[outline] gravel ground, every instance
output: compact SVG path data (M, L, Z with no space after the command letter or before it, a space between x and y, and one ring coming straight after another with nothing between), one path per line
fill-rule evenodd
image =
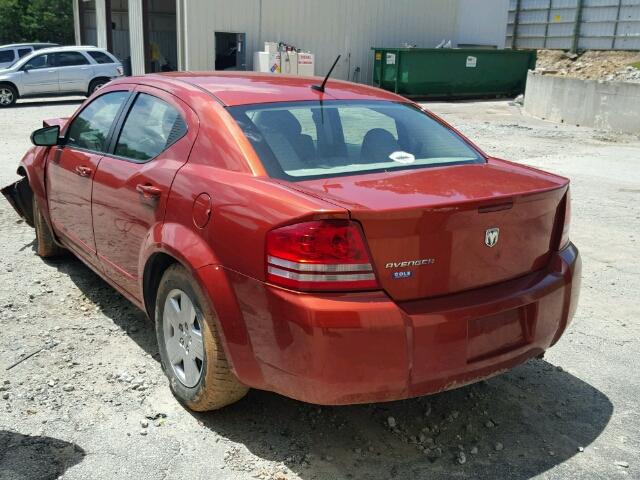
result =
M430 103L430 107L474 139L489 153L554 171L572 178L573 212L572 237L583 253L584 275L580 307L571 329L544 360L534 360L494 379L435 396L385 404L320 408L255 390L238 403L219 412L195 415L184 410L172 397L159 364L153 329L146 317L73 257L44 263L33 253L34 232L19 220L4 200L0 201L0 332L0 479L223 479L345 479L470 478L493 479L640 478L640 399L638 299L640 288L640 139L550 123L526 117L507 102ZM0 112L0 185L13 181L17 162L28 146L28 135L44 118L66 116L78 106L76 101L29 102ZM40 352L8 371L10 364L41 348Z

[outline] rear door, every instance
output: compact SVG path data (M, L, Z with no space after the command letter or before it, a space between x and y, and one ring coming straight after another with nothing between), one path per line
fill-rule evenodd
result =
M54 60L54 65L56 65L58 71L59 87L61 93L87 92L89 84L93 77L93 68L87 57L80 52L76 51L66 51L53 54Z
M196 114L181 100L161 90L146 86L138 86L135 93L135 98L129 111L122 119L110 147L110 151L99 164L94 181L93 200L93 221L98 258L106 275L112 280L135 297L140 298L139 280L142 273L139 268L141 248L151 228L163 221L166 203L173 178L180 167L186 162L197 133L198 123Z
M45 53L35 56L28 61L21 69L20 87L20 95L55 94L59 92L59 82L58 84L59 73L53 62L53 54Z
M49 208L53 227L57 234L65 239L67 245L79 255L95 264L95 246L92 223L91 208L92 182L98 166L108 146L108 142L117 117L130 95L130 91L107 91L87 105L71 122L65 133L65 142L63 146L55 147L50 151L47 166L46 182Z

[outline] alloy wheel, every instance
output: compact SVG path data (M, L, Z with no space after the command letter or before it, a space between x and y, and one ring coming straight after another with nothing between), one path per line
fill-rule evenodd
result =
M202 376L205 357L202 333L202 316L196 309L192 301L186 293L178 288L170 291L166 298L164 308L162 321L164 341L167 353L167 357L173 371L179 381L186 387L191 388L198 384Z
M9 89L7 88L0 88L0 104L5 105L9 105L13 102L14 96L13 92Z

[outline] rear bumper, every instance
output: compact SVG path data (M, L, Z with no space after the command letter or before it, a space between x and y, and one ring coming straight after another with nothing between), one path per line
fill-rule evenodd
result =
M323 295L300 294L267 285L234 273L226 272L237 301L232 307L238 315L231 315L233 326L225 325L227 317L219 311L225 332L227 352L240 380L253 387L272 391L307 402L321 404L344 404L398 400L454 388L498 374L542 353L558 340L570 322L577 306L580 284L581 263L577 249L571 245L554 256L547 269L510 282L448 296L397 304L382 292ZM222 310L231 308L227 303Z

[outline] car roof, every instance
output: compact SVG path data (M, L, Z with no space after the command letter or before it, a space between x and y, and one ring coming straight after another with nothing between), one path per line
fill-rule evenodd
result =
M58 44L46 42L35 42L33 43L16 43L12 44L0 45L0 49L9 48L29 47L32 46L39 46L44 45L55 46Z
M359 84L338 80L328 80L324 94L311 88L312 85L319 85L323 81L323 77L304 77L254 72L235 72L174 72L148 75L141 77L137 77L140 83L154 84L154 80L161 82L165 81L174 84L187 83L207 92L214 96L217 100L226 106L236 106L262 103L328 100L381 100L407 102L405 98L383 90Z
M83 45L85 46L54 46L38 50L38 53L45 53L49 52L54 53L54 52L75 51L93 51L97 50L102 51L106 51L105 49L99 48L95 46Z

